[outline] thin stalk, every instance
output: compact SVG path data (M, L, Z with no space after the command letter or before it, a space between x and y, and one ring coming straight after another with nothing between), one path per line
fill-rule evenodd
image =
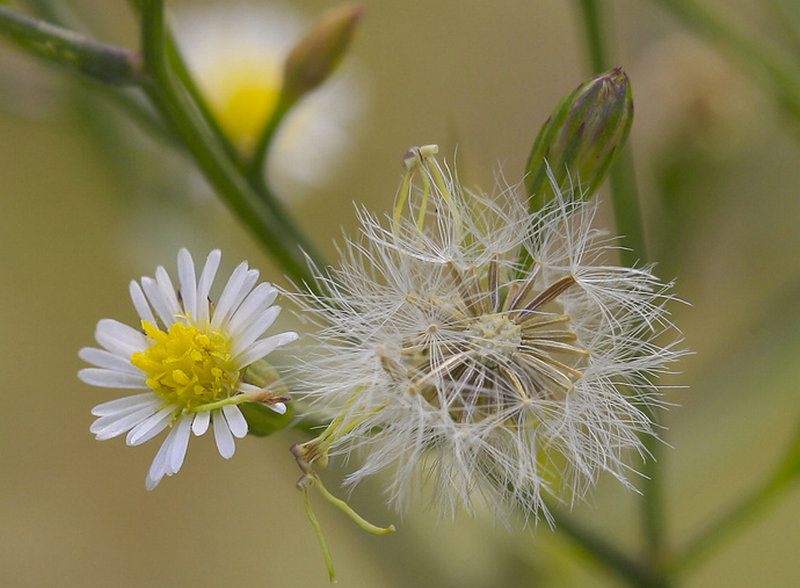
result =
M208 129L224 152L237 166L241 167L241 155L222 128L192 76L169 26L164 22L164 51L172 74L178 80L190 97ZM142 0L128 0L135 11L141 13L142 7Z
M623 263L630 266L646 261L646 247L639 203L638 192L636 187L632 153L629 147L625 147L610 171L609 178L616 226L623 249L620 254ZM586 40L589 63L593 74L598 74L612 67L603 31L603 17L601 5L597 0L577 0L581 14Z
M638 198L631 149L626 146L620 154L616 163L610 171L610 185L617 232L621 235L620 241L623 248L620 253L622 263L629 266L644 263L647 259L645 239ZM640 437L648 456L643 468L642 497L642 531L646 544L649 564L656 568L663 555L666 529L662 491L660 458L662 443L653 435L643 433ZM599 0L578 0L586 34L589 60L596 73L607 70L610 66L604 39L601 9ZM656 428L660 420L658 408L652 407L644 409Z
M73 31L40 20L16 13L4 7L0 7L0 32L28 51L45 59L75 69L96 80L107 84L124 85L136 84L142 81L141 57L135 52L124 48L95 41Z
M286 115L289 112L291 105L285 98L285 94L281 93L276 105L259 138L247 166L247 174L250 181L256 183L260 182L265 170L266 162L270 147L275 134Z
M593 73L599 73L606 70L609 61L606 54L605 41L603 35L603 29L601 25L601 19L600 8L595 0L577 0L583 16L583 23L591 69Z
M152 79L142 87L160 113L186 145L206 177L230 207L256 236L275 260L292 279L314 286L314 282L301 247L305 247L305 242L294 237L300 234L298 229L289 230L284 218L281 222L275 218L216 141L198 114L195 106L179 86L170 71L166 53L166 33L163 10L163 0L143 0L141 4L142 18L142 43L146 72Z
M596 563L614 572L632 586L653 588L669 586L666 580L653 575L650 570L608 542L604 538L577 522L574 518L563 512L552 509L550 509L554 521L556 530L568 538L586 554L592 558Z
M219 123L218 119L211 110L205 98L195 82L171 32L167 29L166 36L166 54L173 73L180 82L193 101L208 128L231 161L235 163L241 171L243 168L241 155Z
M743 31L722 15L713 11L707 6L693 0L652 0L666 9L690 28L718 44L746 65L757 75L764 78L771 85L782 106L796 121L800 122L800 71L787 62L779 55L773 53L769 48L752 36Z
M321 267L325 265L321 256L308 240L280 200L269 187L263 172L263 165L274 134L289 109L289 104L280 100L261 137L257 152L261 149L261 153L254 156L247 162L221 126L195 81L166 22L164 22L164 51L170 72L191 100L194 107L214 141L238 171L239 175L244 175L250 185L251 190L263 203L276 223L281 224L292 239L302 246L303 251ZM142 10L142 0L130 0L136 10Z
M781 464L771 476L718 519L712 523L687 542L680 554L664 567L670 575L683 574L702 563L726 541L758 519L758 515L774 504L777 498L793 484L797 482L800 471L800 429L798 429L793 442L781 461Z

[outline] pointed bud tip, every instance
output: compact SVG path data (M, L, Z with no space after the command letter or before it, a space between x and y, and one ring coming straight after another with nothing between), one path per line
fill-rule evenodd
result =
M548 167L559 186L572 185L576 180L584 189L577 197L588 198L606 176L613 161L627 138L633 118L633 105L629 79L622 68L617 67L587 80L565 97L544 124L532 148L527 167L529 194L536 197L531 206L536 209L549 199L547 195L549 182Z
M284 64L284 84L283 91L284 99L293 102L320 85L333 73L349 47L365 11L364 6L353 4L332 7L318 19L292 49Z

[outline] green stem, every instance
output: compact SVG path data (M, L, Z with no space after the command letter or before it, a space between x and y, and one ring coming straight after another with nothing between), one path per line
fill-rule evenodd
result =
M552 514L556 530L568 538L597 563L614 572L627 581L630 586L654 588L661 587L666 587L668 584L666 580L653 575L651 571L609 543L601 536L583 526L568 514L548 507Z
M75 69L96 80L105 83L119 85L134 84L142 82L142 70L140 57L137 53L124 48L97 42L75 32L40 20L16 13L4 7L0 7L0 34L4 34L26 50L47 60Z
M263 168L269 147L276 130L291 106L284 100L280 100L263 133L256 151L261 153L253 157L249 164L245 162L241 154L221 126L195 81L169 28L164 23L165 35L165 53L171 72L185 90L214 140L237 169L240 175L245 175L252 191L256 194L266 207L276 223L282 224L289 235L315 263L319 267L325 267L323 258L299 228L280 200L269 188ZM141 11L142 0L131 0L134 7Z
M727 540L758 519L758 515L762 513L770 506L775 503L776 499L796 481L800 472L800 428L798 428L793 442L781 461L781 464L769 478L717 520L708 526L695 537L687 542L681 553L664 567L671 574L684 574L704 561Z
M320 524L314 513L310 503L309 492L310 485L306 485L302 490L304 494L304 504L307 516L314 530L324 557L329 576L329 580L332 584L336 582L334 564Z
M623 248L620 253L622 264L630 266L645 263L647 259L645 237L641 216L631 149L627 145L622 151L610 172L610 183L616 227ZM666 531L662 491L660 457L662 444L653 434L642 434L640 438L648 455L643 468L642 497L642 531L646 543L648 563L656 569L663 556ZM578 0L584 23L591 66L599 73L610 67L604 42L602 16L598 0ZM659 425L660 415L656 406L644 409L655 428Z
M639 202L638 191L635 178L635 169L631 145L625 145L609 173L609 182L611 190L615 223L619 237L619 242L622 248L619 253L622 264L629 267L646 264L648 259L645 236Z
M396 530L393 524L386 527L379 527L367 521L343 500L331 494L323 484L318 475L314 474L313 479L314 484L325 499L342 511L362 529L367 532L377 535L383 535L391 533Z
M647 261L646 248L631 150L626 145L610 171L609 179L612 195L612 200L617 231L620 236L620 244L624 248L620 253L623 264L630 266ZM603 32L603 18L601 4L596 0L577 0L582 17L587 44L589 63L593 74L598 74L611 68Z
M722 15L714 12L707 6L692 0L652 0L669 11L690 28L718 44L746 65L749 65L753 73L760 77L764 77L772 87L782 106L796 121L800 122L800 72L771 51L768 47L740 29Z
M309 250L303 240L296 238L302 233L284 218L277 219L219 145L197 112L195 105L177 83L170 70L166 54L166 32L163 10L163 0L143 0L141 4L142 18L142 42L146 71L152 78L151 83L143 84L144 89L153 103L178 136L182 139L209 181L230 207L256 236L275 260L292 279L314 286L314 282L301 247Z
M166 30L166 55L172 71L192 100L216 141L222 148L230 160L235 163L241 171L243 168L241 155L226 133L222 128L217 118L212 111L190 72L171 31Z
M599 73L607 69L608 59L606 53L600 10L596 0L577 0L583 16L583 22L590 63L590 67L593 73Z
M291 105L286 99L283 91L279 97L276 105L269 119L264 127L247 166L247 173L251 183L259 183L264 173L267 158L272 141L277 130L290 109Z

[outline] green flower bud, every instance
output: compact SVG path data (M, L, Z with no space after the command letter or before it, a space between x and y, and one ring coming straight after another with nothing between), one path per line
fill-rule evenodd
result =
M633 102L628 78L621 68L616 68L581 84L571 93L564 98L541 129L532 148L526 167L526 186L531 199L530 210L538 210L553 197L552 187L548 178L548 166L560 187L572 182L580 185L581 189L573 192L585 198L590 197L607 175L611 165L627 139L633 119Z
M309 92L315 89L329 77L336 68L344 55L353 37L363 13L363 7L352 5L344 5L332 9L325 13L298 42L287 57L284 66L284 84L281 97L284 103L293 103Z

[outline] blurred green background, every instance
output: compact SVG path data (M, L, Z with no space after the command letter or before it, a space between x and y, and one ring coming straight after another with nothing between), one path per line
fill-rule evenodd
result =
M176 249L187 244L197 256L221 246L224 270L247 258L269 280L286 284L252 238L213 200L185 162L120 120L100 94L20 52L0 38L0 309L0 373L5 375L0 427L0 579L2 586L327 586L324 564L294 483L300 474L286 449L299 438L290 433L239 442L233 460L220 459L209 436L194 440L181 474L146 493L143 480L158 443L128 450L120 438L99 444L88 431L91 407L118 394L79 383L77 349L93 344L94 325L103 316L135 321L126 284L162 264L173 271ZM608 1L616 60L631 77L636 108L632 139L651 250L662 278L677 278L676 292L692 306L675 306L674 315L695 355L685 359L672 383L688 387L669 391L668 448L664 453L671 540L678 544L768 473L796 427L800 408L800 197L800 134L758 82L712 47L688 33L654 3L638 0ZM333 259L332 240L354 227L353 200L381 213L390 205L401 173L401 157L408 146L436 142L449 159L458 145L459 171L466 184L491 188L498 161L510 181L518 179L538 128L561 97L588 76L580 22L573 2L506 0L363 0L367 13L348 60L356 68L365 99L344 165L323 185L285 199L319 247ZM343 587L615 586L618 581L592 565L545 525L515 533L493 523L491 513L440 522L421 506L402 519L383 508L378 480L355 490L351 503L378 524L396 523L400 531L388 537L370 537L319 500L316 509L330 544ZM686 581L690 587L800 586L800 496L796 489ZM612 480L605 479L575 514L637 550L637 500ZM101 40L136 47L136 23L125 2L86 1L72 3ZM716 2L728 15L762 37L780 40L783 30L770 6L799 6L790 2L742 2ZM291 3L312 17L334 3L306 0ZM180 16L204 2L168 2ZM324 476L332 490L343 472L334 468ZM119 132L126 141L109 144Z

